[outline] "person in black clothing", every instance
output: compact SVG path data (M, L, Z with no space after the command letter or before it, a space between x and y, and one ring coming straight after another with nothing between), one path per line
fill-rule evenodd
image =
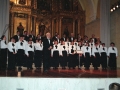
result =
M69 40L71 42L73 42L75 38L74 36L74 33L71 33L71 37L70 35Z
M43 41L43 58L44 56L43 61L43 70L45 73L48 69L49 70L50 65L49 64L51 56L51 50L53 46L53 43L51 39L51 35L48 31L48 33L46 33L46 37Z
M6 36L4 34L1 38L1 44L0 42L1 46L0 44L1 48L1 60L0 58L1 69L4 69L2 70L6 69L7 61L7 49Z
M15 65L16 57L16 53L17 53L16 49L15 38L14 40L13 36L8 44L8 70L15 70Z
M43 56L43 44L41 40L39 39L35 41L37 42L34 44L35 49L35 53L34 57L35 65L36 69L40 69L42 64Z
M59 58L60 54L60 45L58 43L57 38L54 42L53 49L51 50L51 54L52 60L51 58L51 63L53 67L53 69L58 69L59 63L60 56Z
M31 31L31 35L30 33L29 38L32 38L32 40L35 44L35 36L33 31Z
M26 31L24 31L24 40L28 41L29 37L28 32Z
M17 31L17 34L13 36L15 40L15 42L18 42L19 41L20 33L21 32Z

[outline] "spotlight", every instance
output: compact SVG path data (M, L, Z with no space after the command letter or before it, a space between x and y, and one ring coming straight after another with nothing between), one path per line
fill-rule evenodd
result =
M109 10L112 12L113 12L113 9Z
M115 7L113 7L113 10L115 10Z
M116 8L120 7L118 6L117 4Z

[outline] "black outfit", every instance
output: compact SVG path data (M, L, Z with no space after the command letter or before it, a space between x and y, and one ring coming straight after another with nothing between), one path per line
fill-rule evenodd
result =
M116 69L117 67L117 58L116 57L118 56L118 52L116 47L109 47L108 49L108 53L109 59L108 66L112 69Z
M28 35L24 35L24 40L28 41L29 37Z
M44 71L49 69L50 65L49 63L50 63L51 54L51 50L49 50L47 49L51 46L53 46L53 44L51 38L49 43L49 41L46 37L43 41L43 59L44 57L43 62L43 69Z
M33 51L28 51L29 57L27 57L27 67L28 69L32 69L32 65L33 61L34 53Z
M95 57L93 63L94 68L97 69L98 69L99 65L100 67L101 60L99 50L99 48L95 47L93 49L93 54Z
M15 66L16 56L17 55L12 53L16 53L15 48L15 44L11 42L10 42L8 46L9 49L10 48L13 50L11 51L10 52L8 48L8 69L9 70L14 70L15 68ZM9 45L12 44L11 46Z
M35 44L36 39L34 35L29 35L29 38L32 38L32 40Z
M5 69L7 64L7 50L8 52L7 48L5 49L1 49L1 68Z
M67 53L67 49L66 51L67 46L61 46L62 49L63 47L61 54L62 52L61 62L60 63L63 69L65 69L65 66L67 66L67 58L68 60Z
M34 58L35 62L35 67L39 68L40 66L41 68L43 57L43 51L41 50L35 50L35 54Z
M1 57L0 61L1 67L2 69L6 69L7 61L7 50L8 52L7 47L6 41L2 40L1 43Z
M103 70L104 69L108 68L107 67L107 54L104 52L101 53L101 58L102 62L101 62Z
M86 52L85 55L85 65L86 69L89 69L90 65L90 53Z
M70 49L72 49L68 52L70 52L69 56L68 65L69 69L70 67L74 67L72 68L74 69L76 65L75 58L75 54L71 54L75 52L74 51L75 46L73 44Z
M35 67L38 69L41 67L43 58L43 44L37 43L34 44L35 48L35 54L34 58L35 62Z
M101 61L102 69L106 69L107 67L107 48L105 47L101 47L100 49L101 53L100 51L101 55Z
M55 67L55 70L59 65L59 51L53 51L52 63L53 65L51 66Z

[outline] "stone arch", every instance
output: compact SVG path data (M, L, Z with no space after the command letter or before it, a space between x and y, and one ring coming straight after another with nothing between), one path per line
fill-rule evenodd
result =
M97 9L98 4L98 0L79 0L80 3L83 9L86 13L86 24L91 22L92 21L96 19Z

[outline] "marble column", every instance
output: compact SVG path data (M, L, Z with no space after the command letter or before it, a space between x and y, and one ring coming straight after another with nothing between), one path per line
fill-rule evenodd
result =
M100 0L100 38L102 42L106 44L107 48L110 44L110 0Z

